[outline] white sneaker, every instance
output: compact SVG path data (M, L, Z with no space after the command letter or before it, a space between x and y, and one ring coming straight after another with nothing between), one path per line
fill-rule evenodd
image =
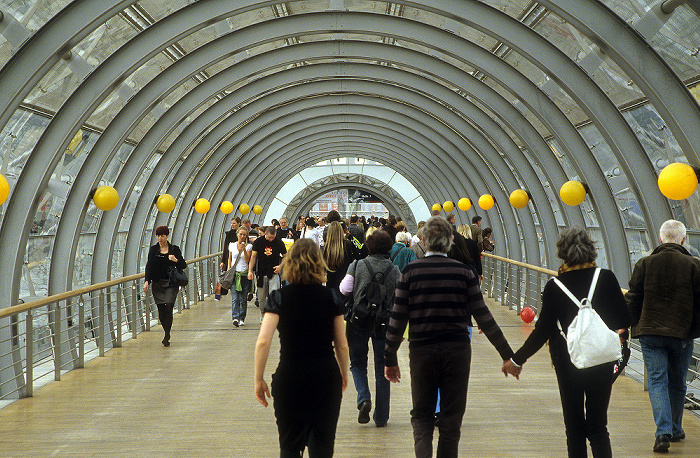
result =
M245 324L243 320L242 319L239 323L239 326L244 326Z
M233 325L236 327L240 326L239 325L239 321L235 319L233 321Z

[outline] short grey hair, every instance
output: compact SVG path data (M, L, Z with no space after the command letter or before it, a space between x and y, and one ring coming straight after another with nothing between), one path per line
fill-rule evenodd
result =
M396 233L395 240L397 242L404 243L404 244L408 242L410 239L408 233L403 231L401 231Z
M659 236L662 243L671 243L682 244L684 239L686 238L686 226L682 222L675 220L668 220L662 224L659 232Z
M448 253L453 243L453 233L451 224L447 222L447 220L441 216L433 216L427 220L426 224L423 228L423 237L424 243L430 252L431 251L444 253Z
M598 255L593 241L587 231L578 226L574 226L561 232L556 245L558 251L556 255L569 265L575 265L594 261Z

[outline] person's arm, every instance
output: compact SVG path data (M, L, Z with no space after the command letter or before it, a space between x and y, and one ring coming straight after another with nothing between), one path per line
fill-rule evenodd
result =
M253 278L253 270L256 264L257 256L257 251L253 250L252 251L249 266L248 280L252 280Z
M186 262L178 245L172 245L171 248L172 253L169 257L169 260L176 263L176 267L179 269L185 269L187 266Z
M249 244L244 247L245 252L244 253L244 257L246 264L250 265L250 263L252 256L252 245Z
M519 350L515 354L512 358L515 365L522 365L544 345L549 340L553 333L558 333L557 318L551 304L555 303L552 296L552 288L558 288L551 280L546 284L542 294L542 304L538 314L538 320L535 327Z
M146 293L152 280L152 271L151 273L153 263L154 251L152 247L149 250L147 262L145 268L145 276L144 274L145 279L144 283L143 288L144 293Z
M409 287L408 280L411 274L403 273L397 285L394 296L394 301L389 322L387 326L384 357L385 361L385 378L391 382L396 383L400 382L400 369L398 363L397 352L401 344L406 327L408 323Z
M264 314L255 348L254 365L254 390L256 399L265 407L269 405L267 399L271 397L269 389L264 379L264 373L266 364L269 354L272 338L279 322L279 314L268 312Z
M345 391L348 383L349 359L349 348L346 335L345 321L342 315L337 315L334 320L334 347L342 378L342 390Z
M274 272L275 274L279 274L281 271L286 261L286 253L281 254L282 258L280 264L274 267Z
M641 316L644 297L644 285L645 271L643 262L638 262L635 266L629 282L629 288L625 296L631 316L631 325L633 326L637 324Z
M479 281L475 275L470 271L468 271L470 275L467 281L467 289L469 309L480 329L486 336L499 353L503 361L510 359L514 354L504 335L485 303L479 287Z

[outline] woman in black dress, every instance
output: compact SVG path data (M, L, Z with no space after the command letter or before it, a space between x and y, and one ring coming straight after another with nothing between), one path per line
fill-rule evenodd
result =
M178 246L171 244L167 241L169 230L167 226L160 226L156 229L157 243L150 247L145 272L145 280L143 288L145 294L152 285L152 292L158 311L160 321L165 333L162 343L166 347L170 345L170 332L173 320L173 308L180 286L170 284L169 279L168 268L172 266L182 269L186 268L186 263Z
M348 345L345 334L344 309L340 295L322 284L325 280L326 268L321 251L312 239L300 239L293 244L287 255L283 276L290 284L271 293L262 308L264 315L255 349L255 397L265 408L272 393L279 435L280 457L302 457L304 448L308 447L310 457L329 457L333 455L334 442L342 395L347 385L349 361ZM280 349L279 365L272 377L272 392L263 377L275 328L279 331Z
M542 305L535 328L523 345L510 360L504 363L503 371L518 376L521 365L548 341L552 361L558 382L564 419L568 453L568 457L587 457L586 438L590 443L593 457L612 457L612 452L607 426L607 413L614 377L615 361L583 369L576 368L571 361L567 348L567 344L560 332L557 321L565 331L578 313L578 306L551 279L545 286L542 295ZM559 269L558 278L579 300L587 296L597 267L595 261L597 254L594 244L587 232L579 227L573 227L562 232L557 243L558 255L564 262ZM616 277L610 270L601 269L591 303L607 326L625 338L631 322L630 313Z

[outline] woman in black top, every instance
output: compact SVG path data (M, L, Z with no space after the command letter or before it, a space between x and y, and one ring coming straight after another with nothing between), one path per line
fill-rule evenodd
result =
M290 284L272 292L262 309L264 314L255 350L255 396L265 408L272 393L279 435L281 457L302 457L304 448L308 447L310 457L329 457L333 455L334 442L342 395L347 385L349 360L348 347L345 335L344 308L339 294L324 286L326 267L320 250L312 239L300 239L293 244L288 253L283 276ZM275 328L279 331L280 345L279 365L272 377L272 389L271 393L264 379L264 373Z
M578 307L551 279L546 285L542 294L542 307L534 330L523 345L510 360L504 363L503 371L518 376L521 365L548 341L553 365L557 376L563 412L569 457L587 457L586 439L590 441L593 457L612 457L612 452L607 426L607 411L612 389L615 361L584 369L577 369L571 361L566 342L559 331L557 321L565 331L578 313ZM558 279L579 299L587 297L596 267L595 260L597 253L593 242L586 231L577 226L562 232L557 243L558 255L564 262L559 269ZM609 328L625 338L631 320L629 311L615 275L607 269L602 269L591 301L594 309Z
M328 227L327 238L323 250L324 259L328 268L326 286L338 290L341 281L344 277L351 262L359 257L359 249L354 249L354 244L346 238L344 223L334 221Z
M156 231L158 243L150 247L145 272L145 280L143 288L145 294L152 284L152 292L158 311L160 321L165 333L162 343L166 347L170 345L170 334L173 318L173 308L179 289L178 285L170 285L168 267L175 266L180 269L186 268L186 263L178 246L171 244L167 241L169 230L167 226L159 226Z

